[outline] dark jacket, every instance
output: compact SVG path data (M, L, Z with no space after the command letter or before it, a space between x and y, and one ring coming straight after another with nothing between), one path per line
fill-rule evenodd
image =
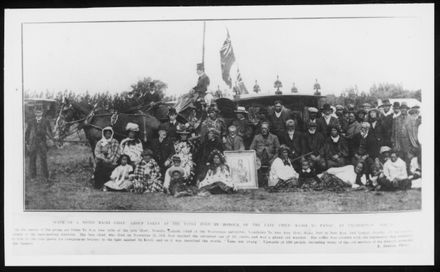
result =
M27 125L27 127L25 133L25 140L26 144L34 145L37 144L41 144L46 145L47 136L52 136L52 131L51 126L49 120L43 117L39 122L34 117Z
M296 130L295 131L292 139L290 138L288 133L287 131L282 134L280 138L280 144L282 144L286 145L293 151L298 155L304 154L303 153L303 134L300 132Z
M150 147L153 152L154 156L154 158L161 168L162 167L163 167L164 162L168 159L174 154L175 154L174 144L172 140L168 135L161 143L158 138L153 139L150 144Z
M317 131L322 133L325 137L330 136L330 133L331 127L337 127L339 131L341 130L340 126L339 121L338 119L332 116L330 118L329 124L326 123L324 116L317 118L317 122L318 128L317 126Z
M279 137L286 131L286 121L290 119L293 119L291 113L288 109L283 108L281 112L281 113L280 117L277 117L275 111L269 114L268 117L271 127L271 132Z
M302 150L303 154L307 154L308 153L313 152L313 155L317 156L318 155L323 155L324 153L325 139L323 135L321 133L317 132L313 135L308 132L304 134L303 146Z
M343 158L347 158L349 154L348 146L346 140L341 136L339 136L339 140L335 143L330 137L327 138L324 151L326 159L331 159L334 155L338 155L338 156Z
M207 91L207 87L209 86L210 82L210 80L208 76L204 73L205 74L200 75L198 79L197 85L193 88L195 92L199 94L200 96L204 96L205 95Z
M167 136L171 139L169 140L173 140L177 139L177 127L179 124L176 120L174 124L173 124L169 121L166 122L162 124L167 132Z
M377 141L374 135L369 131L369 132L365 140L365 149L363 153L361 149L360 151L361 141L362 143L362 137L360 133L354 135L352 142L353 144L353 154L363 155L368 154L370 158L374 159L375 158L379 156L380 145Z
M373 125L370 121L370 126L369 133L371 133L376 139L379 145L380 146L384 145L386 132L385 133L385 128L380 120L377 120L376 123L375 127L373 129Z

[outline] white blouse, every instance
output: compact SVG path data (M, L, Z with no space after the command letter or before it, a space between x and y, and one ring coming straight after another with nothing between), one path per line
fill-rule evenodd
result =
M294 169L290 160L289 161L290 165L286 165L284 164L282 159L281 158L277 158L273 161L270 172L270 177L268 183L269 186L274 186L278 183L279 179L286 180L294 178L298 178L298 174Z

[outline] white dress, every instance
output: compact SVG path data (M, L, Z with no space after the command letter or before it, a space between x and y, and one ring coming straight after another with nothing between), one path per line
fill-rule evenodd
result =
M289 161L290 165L286 165L284 164L282 159L280 158L276 158L273 162L271 166L270 175L268 183L269 186L275 186L281 178L281 180L288 180L294 178L298 178L299 174L296 172L292 166L292 164L289 159Z
M334 167L330 168L326 171L327 173L335 176L347 183L352 185L352 189L360 186L356 184L356 179L357 175L354 170L354 166L352 165L346 165L348 166L338 167ZM366 179L365 175L362 175L360 182L365 185L367 180ZM318 177L322 177L322 174L319 174Z
M127 164L128 165L122 166L124 165L120 165L114 169L110 177L112 179L103 185L114 190L125 190L129 189L132 185L132 183L129 179L129 174L133 172L133 170L132 166Z

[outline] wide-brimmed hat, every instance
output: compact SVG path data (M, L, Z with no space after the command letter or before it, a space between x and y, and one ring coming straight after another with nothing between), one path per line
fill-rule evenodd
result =
M382 106L391 106L391 104L389 100L390 99L384 99L382 102Z
M248 114L248 113L245 108L246 107L240 106L238 106L236 110L233 112L237 113Z
M420 109L420 106L414 106L410 108L408 112L409 114L418 113Z
M405 109L409 109L409 108L406 102L402 102L400 106L400 109L407 108Z
M127 123L126 127L126 131L133 131L138 132L139 130L139 125L135 123L130 122L128 123Z
M332 109L330 105L326 103L326 104L323 105L322 109L323 113L325 111L332 111Z
M177 115L177 112L175 108L169 108L168 115L168 116L171 115Z
M335 109L336 107L336 110L345 110L345 107L341 105L337 104L339 105L336 105Z
M143 149L142 156L149 156L147 155L152 156L153 156L153 151L149 149L145 149L144 151Z
M376 112L376 113L379 117L380 112L379 109L375 108L373 108L369 110L368 113L369 114L372 112Z
M308 110L310 113L318 113L318 109L314 107L309 107Z
M181 167L179 167L173 166L169 168L169 174L172 175L176 172L179 172L181 176L182 175L183 177L184 173L184 169Z
M393 108L400 108L400 103L397 101L396 100L393 104Z
M379 153L381 154L385 152L390 152L391 150L391 148L387 146L381 146L380 148L380 152Z
M366 108L367 106L368 108L372 107L370 103L366 103L362 104L362 107Z

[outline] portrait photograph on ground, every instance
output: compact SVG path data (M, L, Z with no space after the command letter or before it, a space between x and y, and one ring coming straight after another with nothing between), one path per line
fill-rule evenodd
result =
M422 122L424 93L433 91L423 69L426 49L417 17L360 16L315 18L209 18L157 20L28 22L22 24L23 155L24 211L121 211L260 213L346 213L408 211L421 210L423 183L433 181L422 179Z

